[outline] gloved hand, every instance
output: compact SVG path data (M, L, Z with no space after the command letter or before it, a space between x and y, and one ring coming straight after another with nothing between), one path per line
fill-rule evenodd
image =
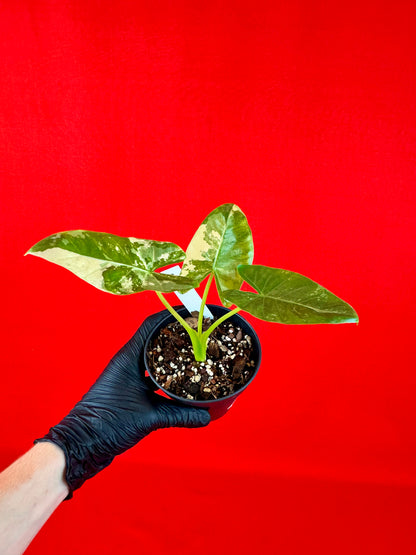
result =
M151 328L159 322L169 313L165 310L147 318L129 342L116 354L91 388L60 423L50 429L49 434L34 441L50 441L56 444L64 451L66 462L66 479L69 489L68 499L72 497L73 491L104 468L110 464L115 456L129 449L151 432L159 428L176 426L181 427L197 427L206 426L210 421L209 412L203 409L183 406L154 393L150 379L144 375L144 344Z

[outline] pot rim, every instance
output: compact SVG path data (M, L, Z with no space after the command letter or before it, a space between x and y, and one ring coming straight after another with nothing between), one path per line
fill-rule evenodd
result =
M157 324L153 330L149 333L144 346L144 358L145 368L150 377L159 390L163 391L169 397L182 403L189 404L196 406L206 407L234 399L248 387L254 379L259 370L262 356L261 344L257 334L251 324L238 313L234 314L230 319L230 321L241 319L250 329L250 335L257 345L258 357L255 369L249 381L238 390L224 397L210 400L197 400L184 398L172 393L161 386L156 380L150 371L147 359L147 353L150 341L156 332L169 321L175 321L174 315L168 313L164 319ZM206 304L207 308L220 309L226 312L230 312L231 310L221 305ZM184 310L189 313L185 306L175 309L179 313Z

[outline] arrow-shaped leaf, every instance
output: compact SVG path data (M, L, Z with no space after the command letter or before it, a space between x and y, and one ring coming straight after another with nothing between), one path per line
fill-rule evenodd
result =
M323 287L303 275L286 270L259 265L245 265L238 268L241 277L259 293L243 291L229 290L224 292L224 297L231 303L248 312L259 319L286 324L302 324L347 323L358 322L358 315L352 307Z
M184 277L158 273L154 271L158 268L182 261L185 256L184 250L172 243L123 237L105 233L80 230L58 233L50 236L35 244L26 254L31 254L37 256L66 268L82 279L101 290L120 295L126 295L147 290L151 290L163 292L180 291L187 291L195 286L192 280Z
M181 275L200 283L209 273L214 273L217 289L222 302L228 307L229 304L222 294L224 290L241 288L242 280L237 270L238 264L251 264L253 257L253 243L252 234L245 215L236 204L223 204L210 213L204 220L192 239L187 249Z

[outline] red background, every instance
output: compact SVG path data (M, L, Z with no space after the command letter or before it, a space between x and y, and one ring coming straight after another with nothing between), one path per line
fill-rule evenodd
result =
M161 307L152 293L119 298L97 291L59 267L22 255L33 243L54 232L80 228L175 242L185 248L204 215L223 202L236 202L248 216L255 240L255 262L290 269L313 278L352 304L360 315L360 325L285 327L250 319L262 340L264 356L260 374L227 416L202 430L161 430L121 457L59 508L27 551L31 554L195 553L340 554L413 554L416 550L415 523L416 480L414 316L415 298L416 7L413 1L284 2L114 1L82 0L39 1L5 0L0 5L0 134L2 326L1 433L0 462L3 467L30 447L32 441L64 416L147 315Z

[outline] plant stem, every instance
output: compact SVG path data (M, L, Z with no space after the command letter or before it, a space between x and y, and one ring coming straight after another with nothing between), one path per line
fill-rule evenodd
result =
M195 332L167 301L164 296L160 292L156 291L157 296L158 296L162 303L169 312L173 315L176 320L178 320L192 338L191 333L195 335Z
M214 275L215 274L211 273L206 284L204 291L200 308L199 312L198 323L198 335L201 336L202 334L203 312L205 307L208 294Z
M202 341L202 336L199 336L196 331L189 326L186 322L176 311L168 302L160 292L156 291L157 295L165 307L184 328L187 332L190 337L193 346L194 356L196 361L205 361L206 357L206 351L207 343L206 339Z
M195 360L201 362L206 360L206 351L208 338L213 331L224 321L240 311L241 309L237 307L224 315L213 323L206 331L202 333L202 317L203 311L206 301L209 289L213 278L213 274L210 274L208 281L206 285L199 313L198 322L198 332L190 327L186 322L169 303L162 294L161 292L156 291L157 295L165 307L184 328L187 332L191 340L194 353Z
M232 310L228 313L224 315L213 323L202 335L202 338L207 339L214 330L215 329L224 321L240 311L241 309L237 307L236 308Z

